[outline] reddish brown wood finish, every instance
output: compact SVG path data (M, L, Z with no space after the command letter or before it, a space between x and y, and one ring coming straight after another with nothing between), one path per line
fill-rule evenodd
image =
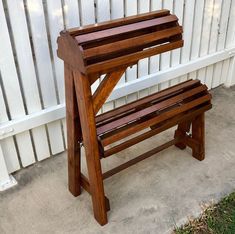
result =
M204 118L205 114L203 113L200 115L196 116L192 123L192 139L198 142L198 145L195 145L195 147L193 147L193 157L201 161L202 160L205 158L205 116Z
M98 31L111 28L134 23L151 19L162 17L170 14L170 11L165 9L161 10L150 12L132 16L127 17L123 18L100 23L96 24L89 25L82 27L73 28L68 30L71 35L75 36Z
M118 82L128 66L136 64L141 59L178 48L183 46L182 33L182 28L178 23L178 19L167 10L163 10L155 12L133 16L90 26L62 31L58 40L58 56L64 60L65 74L66 112L68 149L68 170L69 190L75 196L79 195L82 187L91 195L94 215L99 224L103 225L107 223L107 212L110 208L109 199L105 196L103 180L173 145L181 149L188 147L192 148L193 156L199 160L204 160L205 154L204 112L211 108L211 97L205 85L201 84L199 80L190 80L136 101L97 116L96 115ZM179 125L172 140L102 174L101 160L136 144L172 127ZM80 145L84 145L88 174L88 179L81 173L80 160ZM92 96L91 86L102 74L106 75ZM120 140L124 140L122 142L110 147L111 144ZM192 125L192 136L188 134Z
M90 191L91 191L94 213L96 220L102 225L107 224L107 217L105 201L104 191L101 166L99 156L98 142L97 139L95 121L95 116L93 106L91 91L88 79L83 75L79 72L75 71L73 73L78 106L79 108L79 114L81 123L83 139L83 143L85 148L86 155L86 159L88 170L90 186Z
M179 26L178 19L175 15L170 14L168 10L162 10L146 14L141 14L137 16L128 17L121 20L117 20L86 27L63 31L58 39L58 56L73 67L89 77L90 77L91 83L99 76L96 75L106 74L138 62L138 60L171 50L178 48L183 46L182 33L182 27Z
M70 70L69 65L65 64L64 68L65 72L65 78L66 76L65 82L66 104L66 117L67 129L70 129L67 132L68 157L68 172L69 190L74 196L78 196L81 192L80 187L80 143L82 140L81 128L80 124L80 120L78 112L78 108L77 104L74 84L72 71Z

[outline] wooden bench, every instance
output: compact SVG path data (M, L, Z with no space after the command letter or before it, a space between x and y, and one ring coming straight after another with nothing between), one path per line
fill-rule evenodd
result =
M58 39L58 56L64 60L65 75L66 109L68 152L68 164L69 190L75 196L80 195L82 187L91 194L93 204L94 216L101 225L107 224L107 212L110 208L109 201L104 192L103 180L138 162L151 156L170 146L174 145L181 149L185 149L188 145L192 150L193 157L199 160L204 160L205 153L204 113L211 108L211 96L208 92L207 87L198 80L190 80L110 111L103 114L96 115L125 71L127 67L137 63L141 59L175 49L183 46L182 33L182 28L178 23L178 19L167 10L153 12L74 29L62 31ZM172 140L104 173L102 171L100 160L123 150L174 126L178 126ZM86 159L89 179L81 173L80 162L80 150L82 144L85 148ZM91 86L102 74L106 75L94 93L91 92Z

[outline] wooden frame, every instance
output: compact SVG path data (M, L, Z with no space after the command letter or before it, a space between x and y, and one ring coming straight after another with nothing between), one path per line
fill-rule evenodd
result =
M80 195L82 187L91 194L95 219L102 225L107 224L107 212L110 208L109 201L104 192L103 180L138 162L151 156L173 145L183 150L186 146L191 147L195 158L202 161L205 155L204 134L204 112L211 108L211 96L208 92L206 86L201 84L199 80L190 80L108 112L97 116L99 110L108 97L128 66L137 63L140 59L171 50L183 46L182 29L178 24L178 19L167 10L162 10L151 13L108 22L79 29L63 31L58 39L58 56L64 60L65 76L67 133L68 137L68 160L69 190L75 196ZM176 125L178 127L172 140L104 173L102 171L100 160L123 150ZM89 179L81 173L80 164L80 145L84 145ZM92 96L91 85L103 74L107 74ZM127 140L124 138L145 129L149 130ZM126 140L113 147L106 149L107 146L122 139ZM188 134L192 125L192 135Z

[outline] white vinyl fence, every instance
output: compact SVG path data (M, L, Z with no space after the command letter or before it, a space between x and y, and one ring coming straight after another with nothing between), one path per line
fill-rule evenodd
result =
M65 28L80 26L164 8L169 9L177 15L184 28L184 36L185 44L183 48L157 56L142 60L138 64L128 69L106 104L102 107L102 112L106 111L185 80L198 78L210 88L224 84L228 87L235 83L235 0L85 0L0 0L0 7L0 190L6 188L11 182L10 172L11 173L64 151L66 147L66 135L63 74L63 62L57 58L56 51L57 46L56 41L59 32Z

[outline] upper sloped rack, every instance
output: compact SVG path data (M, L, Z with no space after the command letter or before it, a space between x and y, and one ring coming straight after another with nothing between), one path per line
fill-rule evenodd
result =
M107 73L115 69L132 65L136 63L141 59L175 49L183 46L182 33L182 28L178 23L178 18L174 15L170 14L169 10L161 10L145 14L141 14L134 17L133 16L93 25L62 31L58 40L58 56L64 60L67 63L78 69L83 73L87 75L95 74L99 75Z

